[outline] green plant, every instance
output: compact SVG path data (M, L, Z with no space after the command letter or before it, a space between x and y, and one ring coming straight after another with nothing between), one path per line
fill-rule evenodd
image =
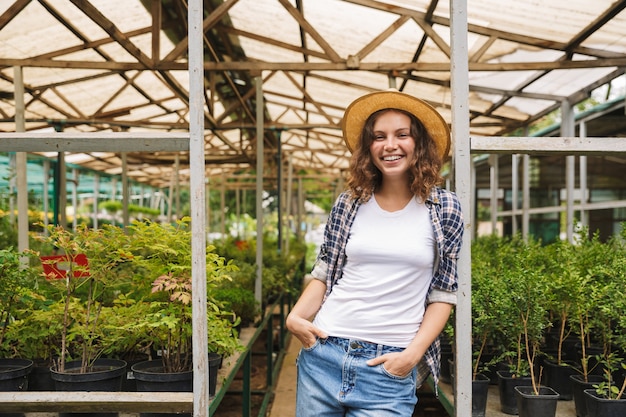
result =
M618 352L626 352L626 300L623 295L626 284L626 244L623 238L615 236L602 244L598 244L594 254L595 261L589 269L588 273L594 289L593 295L594 303L588 322L588 326L594 329L593 335L601 345L604 359L612 357L614 362ZM605 363L600 356L600 364Z
M615 385L614 376L618 371L626 371L626 359L622 356L626 349L626 301L624 297L624 289L626 284L626 235L623 231L623 236L610 238L603 246L604 250L601 257L601 262L593 268L594 277L601 290L599 299L603 301L597 304L593 315L596 327L600 332L604 347L604 354L598 357L599 364L603 367L604 381L595 387L597 394L609 399L623 399L626 388L626 379L621 387Z
M575 246L571 244L571 250L568 251L568 257L575 260L578 267L578 280L572 283L572 287L568 291L577 294L576 301L572 306L571 325L577 336L580 344L580 372L586 383L590 373L598 366L598 362L590 369L590 361L595 356L591 351L592 345L597 344L597 340L591 340L592 335L597 334L603 326L598 319L598 308L603 305L606 298L606 293L610 291L610 286L605 285L611 281L604 278L604 274L607 246L612 245L601 242L597 233L588 238L580 240Z
M113 200L109 200L107 201L103 201L98 204L98 208L106 211L113 214L117 212L122 210L123 206L122 202L120 201Z
M64 262L67 268L65 277L61 279L53 274L47 276L47 283L58 290L59 302L63 304L60 356L55 366L57 371L64 372L66 359L75 355L81 358L80 373L88 372L97 358L101 356L103 350L101 333L103 313L106 304L110 304L115 296L115 286L122 282L121 266L129 261L132 256L128 250L128 238L124 231L118 227L107 225L100 229L92 229L84 225L79 226L75 232L62 227L50 225L47 229L47 235L38 236L40 240L65 257ZM87 266L78 260L84 255L88 261ZM58 260L45 261L56 264Z
M497 336L505 318L510 301L507 289L502 280L502 275L507 266L503 262L507 259L503 255L507 249L506 241L495 235L491 235L478 238L472 242L472 338L473 360L473 379L479 372L484 372L489 364L485 364L483 360L486 354L495 354L494 350L497 343Z
M620 387L616 386L613 377L614 373L620 369L626 371L626 365L623 359L617 356L613 352L600 358L600 362L604 365L604 374L605 380L599 384L593 384L597 394L607 399L616 400L622 399L623 394L626 389L626 378Z
M584 278L577 262L576 247L568 241L560 240L542 248L545 252L546 268L545 272L548 285L548 290L551 294L550 303L547 307L557 325L557 348L555 361L556 365L564 365L564 342L572 332L572 316L583 314L586 307L586 286L584 286Z
M551 302L546 277L544 273L545 261L540 242L532 240L526 241L517 235L498 243L497 263L501 263L498 272L497 285L503 290L500 294L506 302L499 303L497 314L499 321L498 338L502 351L500 358L508 364L509 370L513 376L521 376L530 375L534 392L538 392L535 375L534 365L545 328L550 324L545 306Z
M0 249L0 349L10 354L12 349L5 345L6 337L7 332L11 323L18 318L15 315L22 303L28 298L32 296L31 290L34 287L36 275L34 269L29 266L28 261L29 254L25 252L18 252L10 248L6 249Z
M143 280L136 284L144 287L147 282L150 289L139 289L135 294L142 298L134 303L129 302L128 306L132 311L131 316L138 318L122 327L136 338L133 342L159 352L166 372L175 372L191 369L192 338L193 334L191 302L192 298L191 261L191 232L189 228L189 218L183 218L174 225L149 222L133 222L129 228L130 247L133 253L133 262ZM233 353L239 346L238 338L233 328L237 324L214 297L213 293L220 283L229 279L228 273L237 269L233 263L214 252L214 247L208 245L206 255L208 341L210 350L225 355Z
M521 334L524 345L522 350L525 352L534 393L538 395L540 390L536 382L542 378L535 377L535 360L539 351L539 347L542 341L545 328L549 325L547 311L544 306L552 303L552 295L548 289L548 281L543 269L545 262L543 249L538 242L530 241L517 247L516 255L511 265L511 286L513 297L513 304L521 324Z
M258 304L255 298L254 292L246 288L235 286L225 286L214 291L214 296L217 301L223 304L224 309L232 312L241 320L241 324L247 325L255 321L256 318L260 311Z
M7 249L17 246L18 242L17 233L17 229L11 221L10 217L7 212L3 212L0 208L0 248Z
M299 291L302 278L304 274L304 266L307 248L304 243L291 240L289 252L281 252L278 248L278 242L264 235L263 251L262 293L261 300L264 307L270 304L281 294L295 294ZM256 240L237 240L228 238L216 243L216 251L229 259L233 259L245 274L246 278L241 281L247 288L254 293L255 289L256 269Z

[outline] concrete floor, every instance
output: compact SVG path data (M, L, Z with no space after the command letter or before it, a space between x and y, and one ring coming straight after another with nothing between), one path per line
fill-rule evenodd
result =
M299 340L294 337L289 337L289 343L279 375L269 415L269 417L291 417L295 416L296 380L296 359L301 346Z

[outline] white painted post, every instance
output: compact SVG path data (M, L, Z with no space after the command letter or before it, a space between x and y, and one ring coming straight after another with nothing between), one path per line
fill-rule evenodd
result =
M205 164L204 141L204 106L203 35L202 29L203 13L203 0L190 0L188 4L188 29L189 81L190 85L189 98L190 141L189 146L190 178L190 186L192 249L192 323L194 331L193 344L193 411L195 417L207 417L209 412L208 337L207 330L206 243L205 208Z
M465 221L465 230L462 249L458 262L459 284L457 298L455 332L455 382L454 393L456 417L465 417L471 414L472 392L471 394L472 376L471 328L471 232L472 228L471 183L471 162L469 124L469 79L467 37L467 0L450 0L451 57L452 129L454 148L453 158L455 178L455 190L461 203Z

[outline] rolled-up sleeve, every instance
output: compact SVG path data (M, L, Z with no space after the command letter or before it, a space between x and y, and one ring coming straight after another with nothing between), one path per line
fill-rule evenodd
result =
M458 281L457 262L462 244L463 230L464 226L460 203L457 197L454 193L442 190L440 197L439 217L441 228L439 232L443 234L442 239L437 239L440 243L438 265L427 302L444 302L452 304L456 304L456 291L458 287Z
M313 278L321 281L325 283L326 283L327 278L328 264L322 260L318 258L310 274L314 277Z

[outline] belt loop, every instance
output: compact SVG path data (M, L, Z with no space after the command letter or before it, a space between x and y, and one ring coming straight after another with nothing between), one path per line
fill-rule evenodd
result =
M384 345L380 344L377 344L376 358L377 357L382 356L383 352Z

